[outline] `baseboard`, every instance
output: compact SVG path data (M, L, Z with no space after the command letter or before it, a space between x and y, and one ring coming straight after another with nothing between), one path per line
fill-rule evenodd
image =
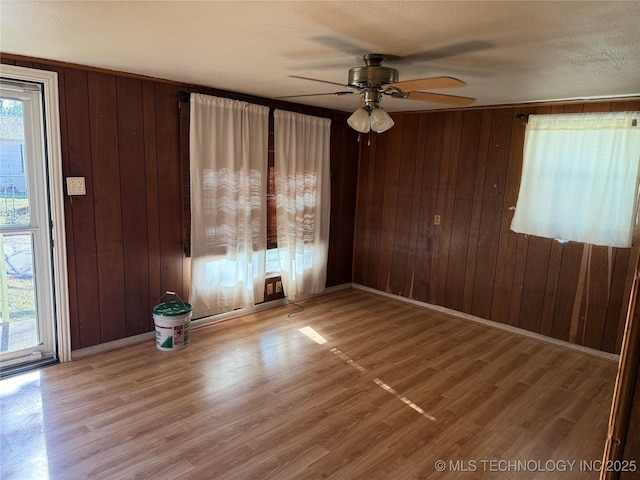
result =
M72 351L71 358L73 360L95 355L149 341L155 341L155 332L153 331L141 334ZM247 315L279 307L288 304L288 300L285 298L259 304L251 308L240 309L191 321L190 328L193 329L214 324ZM321 293L308 295L296 301L303 301L352 287L352 283L347 283L341 285L330 287Z
M124 338L109 342L102 343L97 345L71 351L71 360L77 360L86 357L95 355L109 351L119 349L152 340L155 340L155 331L145 333Z
M599 358L619 363L619 355L606 352L546 336L520 328L485 319L451 309L400 296L355 283L353 283L352 288L361 290L387 297L450 315L462 319L482 324L486 326L503 330L558 346L581 352Z

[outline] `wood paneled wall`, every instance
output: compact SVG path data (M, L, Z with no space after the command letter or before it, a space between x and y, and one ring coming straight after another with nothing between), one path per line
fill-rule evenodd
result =
M634 382L628 421L626 428L622 428L623 435L623 446L620 459L628 461L635 461L637 466L640 462L640 358L637 357L630 360L629 368L635 368L636 373ZM623 471L618 477L622 480L638 480L638 467L632 471ZM636 311L634 321L640 319L639 312ZM607 478L618 478L617 474L612 474Z
M639 359L635 358L635 364L636 372L635 387L633 395L631 399L631 410L629 414L629 419L624 440L624 446L621 459L629 461L635 461L637 465L640 461L640 374ZM633 480L638 478L638 473L637 468L633 471L627 471L620 474L620 479L625 480Z
M178 93L181 89L195 90L199 87L76 66L3 54L2 63L58 72L60 96L61 136L64 176L83 176L86 180L87 196L65 197L65 210L68 260L72 350L83 348L154 330L151 310L164 290L172 290L186 300L188 293L188 262L183 251L182 210L183 173L181 169ZM327 287L351 281L357 161L356 137L340 119L333 118L331 163L332 189L331 232ZM236 94L229 96L250 101L261 100ZM220 95L224 93L202 87L202 91ZM277 108L286 108L286 104L278 101Z
M387 292L426 302L608 352L619 352L628 300L627 279L635 264L630 261L630 249L604 248L516 234L509 229L519 188L526 120L516 118L516 114L638 110L640 102L605 102L534 107L479 109L460 111L395 115L396 125L384 134L370 136L370 145L363 139L360 163L354 255L354 282ZM440 225L434 225L436 215L440 216Z
M329 242L328 255L327 286L334 286L352 282L353 258L353 248L355 221L358 161L359 152L356 132L345 123L333 122L331 128L331 142L330 146L331 156L330 167L331 189L330 235Z

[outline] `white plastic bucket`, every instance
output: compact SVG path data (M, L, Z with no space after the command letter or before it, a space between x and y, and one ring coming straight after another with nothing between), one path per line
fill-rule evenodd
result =
M192 306L181 300L157 304L153 310L153 315L155 326L156 347L160 350L165 351L173 351L180 350L188 346L190 338L190 324L192 313ZM175 295L174 291L166 293Z

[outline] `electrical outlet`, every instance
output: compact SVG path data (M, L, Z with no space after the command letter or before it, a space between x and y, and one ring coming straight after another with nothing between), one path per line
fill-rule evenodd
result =
M267 283L267 294L268 296L273 295L274 291L273 287L273 283L269 283L268 285Z
M73 196L86 195L85 177L66 177L67 185L67 193L69 196Z
M435 215L434 218L434 225L440 225L441 221L441 216L439 215Z
M276 293L278 293L282 292L282 283L281 281L277 281L275 285L276 285Z

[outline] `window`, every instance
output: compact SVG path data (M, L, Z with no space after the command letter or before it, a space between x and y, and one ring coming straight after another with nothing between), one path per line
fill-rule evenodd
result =
M266 277L267 279L279 277L280 275L280 263L279 256L277 248L269 248L266 253Z
M615 112L554 115L530 115L526 131L521 185L511 229L515 232L605 246L630 247L633 233L638 187L638 166L640 159L640 128L638 124L639 112Z
M268 121L267 172L266 213L266 261L265 263L267 284L280 279L282 258L278 248L276 185L275 164L274 110L270 109ZM182 192L183 216L183 246L186 257L191 257L192 239L191 225L192 215L192 209L191 200L193 192L191 191L190 156L190 148L189 143L191 118L189 102L190 98L194 93L179 91L179 102L180 114L179 118L180 138L180 154L183 179ZM310 255L313 250L308 248L304 255L304 262L298 262L301 268L309 263ZM326 161L327 167L330 162ZM328 225L324 230L328 230Z

